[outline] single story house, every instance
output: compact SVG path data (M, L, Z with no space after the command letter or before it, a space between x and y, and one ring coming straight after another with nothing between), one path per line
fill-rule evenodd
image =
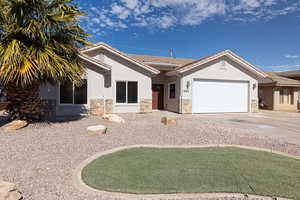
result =
M300 85L300 81L299 81L281 76L281 73L271 72L267 72L265 73L269 76L259 81L259 98L261 102L263 108L271 110L296 111L298 110L299 93Z
M159 109L186 114L201 113L254 112L258 110L258 80L267 76L264 72L260 70L231 51L227 50L198 60L136 55L127 54L116 49L102 42L95 45L81 49L79 56L86 67L85 85L76 88L72 83L63 83L55 85L46 84L41 87L40 96L49 115L74 115L84 113L90 113L94 115L101 115L105 113L126 113L130 112L139 113L146 113Z

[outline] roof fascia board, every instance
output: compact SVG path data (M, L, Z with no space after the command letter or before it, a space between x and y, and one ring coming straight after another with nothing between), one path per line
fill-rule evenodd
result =
M213 57L211 58L201 62L197 63L190 67L185 69L177 70L179 73L183 73L197 67L212 61L213 60L217 59L223 56L227 56L234 60L238 63L242 65L247 67L250 70L258 74L264 78L268 76L267 75L263 73L262 73L255 69L255 67L251 65L251 64L244 61L243 62L240 60L242 59L237 56L233 56L232 53L226 52L226 53L218 55L219 56Z
M104 65L100 65L99 63L95 62L92 60L85 57L81 55L79 55L80 58L86 61L96 65L106 70L110 71L111 69L107 67Z
M101 48L106 50L121 57L126 60L131 62L143 68L144 69L149 71L155 74L159 74L160 72L160 71L152 69L149 68L141 64L130 58L128 58L128 57L121 54L120 53L113 50L101 44L101 45L85 50L82 51L83 53L91 51L98 49L102 49Z

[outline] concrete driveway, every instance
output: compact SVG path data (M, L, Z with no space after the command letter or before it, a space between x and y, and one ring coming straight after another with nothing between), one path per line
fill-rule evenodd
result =
M237 114L216 114L198 115L194 115L191 117L204 118L209 120L216 121L224 125L250 130L254 132L259 135L265 136L269 136L271 137L289 142L289 143L300 144L300 113L285 112L273 111L260 111L259 113Z

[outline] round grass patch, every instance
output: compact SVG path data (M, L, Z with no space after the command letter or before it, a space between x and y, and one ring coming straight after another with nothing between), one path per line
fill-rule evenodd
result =
M291 198L296 199L300 199L300 160L295 159L284 156L266 152L230 147L210 147L208 148L135 148L124 150L103 156L93 161L85 167L82 172L82 178L85 183L93 188L106 191L139 194L163 194L186 193L240 193Z

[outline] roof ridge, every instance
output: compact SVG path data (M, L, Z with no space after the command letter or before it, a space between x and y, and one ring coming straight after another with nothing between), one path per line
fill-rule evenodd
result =
M190 60L196 60L192 58L175 57L171 57L163 56L155 56L151 55L139 54L128 54L126 55L140 56L152 57L163 58L175 59Z

